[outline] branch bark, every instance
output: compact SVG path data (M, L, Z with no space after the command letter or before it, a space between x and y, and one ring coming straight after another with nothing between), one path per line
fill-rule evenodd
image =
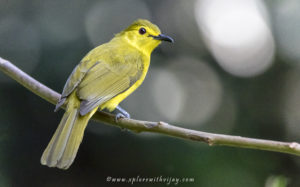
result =
M137 132L147 132L158 133L188 140L204 142L211 146L216 145L221 145L235 147L255 149L266 150L270 151L286 153L295 155L300 156L300 144L295 142L284 142L268 140L249 138L244 137L227 135L210 133L188 129L174 126L164 122L155 122L143 121L132 119L128 119L124 118L117 121L116 123L114 115L100 111L97 111L92 119L96 121L101 122L106 124L128 129ZM60 94L47 87L30 76L24 72L7 60L0 58L0 70L18 82L32 92L37 95L41 97L45 100L55 105L60 97Z

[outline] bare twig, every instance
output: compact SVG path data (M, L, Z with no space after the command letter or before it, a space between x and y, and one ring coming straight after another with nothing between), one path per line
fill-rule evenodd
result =
M114 115L99 111L93 116L93 120L95 120L107 124L124 128L129 129L136 132L147 132L158 133L184 139L196 141L204 142L210 145L222 145L236 147L256 149L266 150L285 153L292 154L300 156L300 144L293 142L285 142L257 139L226 135L209 133L178 127L168 124L164 122L153 122L143 121L131 119L121 119L116 122ZM52 90L31 77L18 68L8 61L3 59L0 56L0 70L40 97L53 104L56 104L60 96L61 95Z

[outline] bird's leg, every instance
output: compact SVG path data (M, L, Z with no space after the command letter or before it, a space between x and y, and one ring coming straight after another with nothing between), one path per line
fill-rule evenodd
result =
M118 105L115 110L116 111L117 111L115 118L116 121L118 121L118 119L123 118L130 118L130 114L125 110Z

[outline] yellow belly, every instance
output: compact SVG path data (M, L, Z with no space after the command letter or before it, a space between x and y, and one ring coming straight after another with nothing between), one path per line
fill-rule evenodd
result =
M144 63L144 69L142 73L141 78L138 80L129 88L124 92L116 96L99 106L100 110L106 109L111 112L118 106L120 102L124 100L126 98L140 86L144 80L146 76L148 70L149 64L150 63L146 63L145 65Z
M115 109L119 104L122 101L134 91L140 86L143 81L144 80L140 80L138 81L129 88L129 89L122 93L118 95L106 102L101 105L100 106L100 110L102 110L106 108L107 109L111 112L111 111L115 110Z

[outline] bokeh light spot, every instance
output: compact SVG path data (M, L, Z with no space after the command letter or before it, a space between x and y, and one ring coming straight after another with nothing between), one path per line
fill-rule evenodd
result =
M296 69L290 71L287 75L286 79L286 83L284 87L282 96L283 96L284 101L283 114L285 122L286 122L287 134L290 138L289 139L299 140L300 128L300 76L300 69L296 67Z
M287 59L293 60L295 62L299 63L300 61L300 39L299 35L300 31L300 4L298 0L287 0L283 1L278 1L275 3L274 10L274 29L278 40L279 52L282 55Z
M222 87L219 78L212 68L205 63L193 58L184 56L169 61L169 65L165 69L173 75L166 74L160 78L164 78L165 83L159 83L159 79L153 82L153 86L162 85L154 92L154 96L157 106L165 117L169 117L174 116L173 121L177 121L183 124L192 126L193 125L199 125L204 123L214 115L220 104L222 99ZM176 81L176 83L171 83L171 81ZM172 115L168 112L174 112ZM173 76L174 78L170 80Z
M263 4L258 5L260 1L252 0L247 1L239 0L220 1L214 0L203 0L196 3L195 13L198 24L208 48L214 56L221 67L226 71L234 75L244 77L251 77L263 73L272 65L275 49L275 45L273 37L262 11Z
M183 107L184 91L177 79L175 74L166 70L160 70L156 75L153 82L152 83L154 99L155 104L157 107L159 112L165 116L168 121L174 121L178 116L181 111L182 107Z

